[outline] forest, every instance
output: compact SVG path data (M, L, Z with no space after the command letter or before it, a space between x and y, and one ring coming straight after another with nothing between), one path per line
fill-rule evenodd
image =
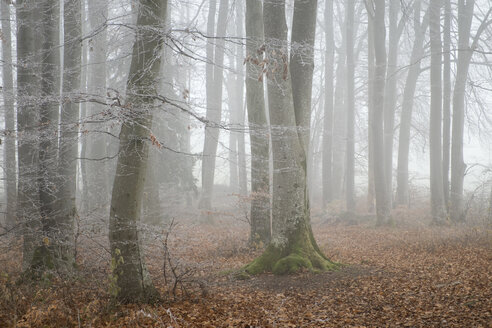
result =
M492 327L492 3L488 0L0 0L1 89L0 99L0 327Z

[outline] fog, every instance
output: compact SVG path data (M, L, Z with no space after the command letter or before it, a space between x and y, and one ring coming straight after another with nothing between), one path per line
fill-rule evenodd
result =
M304 273L308 295L348 281L356 281L357 287L342 287L340 294L372 295L371 278L383 285L388 281L376 274L388 270L397 276L407 271L402 259L413 253L415 267L438 266L442 259L451 264L459 255L480 259L473 268L478 276L490 263L490 227L492 223L491 91L492 87L492 8L488 0L400 0L396 1L284 0L19 0L1 2L2 83L0 109L0 260L0 290L9 297L0 298L0 326L30 325L101 326L109 322L102 312L89 312L88 299L96 299L107 306L114 325L124 325L139 314L126 307L118 319L113 304L169 304L168 312L157 309L147 317L164 326L286 326L293 317L278 313L296 308L297 301L286 294ZM268 291L266 297L255 295L271 315L255 313L247 320L249 303L241 301L236 323L220 315L209 317L202 312L219 295L248 295L260 285ZM351 325L383 325L393 322L381 316L382 308L361 307L377 318L329 315L319 302L319 317L308 324L297 317L293 326L341 326L344 318ZM456 319L451 311L438 309L435 320L425 316L426 306L407 315L409 326L445 325L438 317L462 326L472 325L465 316ZM470 308L483 326L491 323L484 310L491 301L476 283L460 275L453 280L471 287L479 305ZM41 294L53 288L68 291L43 302L22 288L33 281ZM64 300L64 312L36 321L35 306L47 309L58 300ZM455 271L445 271L446 280L430 269L428 283L449 284ZM191 299L200 303L194 316L178 306ZM344 299L338 313L350 313L356 306ZM271 301L276 287L283 296L281 305ZM406 287L399 283L397 290L385 289L391 299ZM406 278L417 285L418 274ZM85 286L76 279L94 281ZM68 303L66 294L78 295Z

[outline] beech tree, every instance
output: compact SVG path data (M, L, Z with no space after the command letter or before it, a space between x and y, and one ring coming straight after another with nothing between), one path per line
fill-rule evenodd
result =
M119 137L120 141L117 167L113 187L110 215L109 235L112 263L112 282L111 291L116 299L122 302L153 301L159 296L152 283L144 262L137 225L140 217L142 197L148 152L152 117L152 112L156 91L156 79L160 70L160 60L163 37L161 32L166 14L167 0L140 0L138 4L137 19L131 66L128 78L126 103L130 109L122 125Z
M289 65L287 42L287 28L285 10L285 0L275 0L264 3L265 54L268 61L267 73L268 85L268 98L272 139L273 161L274 170L273 177L272 240L263 254L245 267L245 271L250 274L272 271L278 274L294 272L303 267L308 269L323 270L331 269L336 265L327 259L320 251L312 234L309 211L306 168L306 152L308 139L303 124L309 124L309 118L313 62L309 55L313 50L316 21L317 0L306 1L300 0L295 1L292 29L292 41L291 56ZM294 71L303 65L299 62L301 53L308 54L303 74L295 75ZM292 84L300 85L300 81L305 81L302 88L293 92Z
M252 197L250 214L251 222L251 228L250 237L251 241L257 243L261 241L264 245L268 244L271 236L270 219L270 189L269 166L269 131L267 123L263 82L259 77L263 76L262 69L258 67L259 63L263 61L263 55L260 50L264 42L263 19L263 10L261 0L246 0L246 20L245 18L247 43L246 50L246 96L251 144L251 191Z

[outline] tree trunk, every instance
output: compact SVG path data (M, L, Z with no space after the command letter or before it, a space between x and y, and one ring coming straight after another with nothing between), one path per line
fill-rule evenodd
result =
M455 222L464 220L463 213L463 185L466 166L464 162L463 153L464 121L465 101L466 83L470 61L472 56L472 52L469 45L471 25L473 17L475 0L459 0L458 5L458 49L457 70L454 89L453 99L452 134L451 165L451 182L450 205L450 213L451 219Z
M246 95L251 145L251 196L252 194L250 219L251 221L251 228L250 241L255 244L261 243L266 246L271 238L270 209L269 154L269 131L267 123L263 82L258 77L264 75L258 65L263 59L263 53L259 54L259 50L264 42L263 29L263 17L262 4L260 0L246 0L246 36L247 40L246 55L247 60Z
M369 213L374 213L375 206L374 171L375 160L374 159L374 150L372 134L372 116L374 112L374 101L373 97L374 91L375 64L374 43L374 21L371 19L368 20L368 70L368 132L368 180L367 203L367 209Z
M392 185L393 169L393 151L394 129L394 125L397 97L398 69L398 55L400 34L398 21L398 17L400 10L400 1L390 1L389 10L389 30L388 57L384 106L384 140L385 152L384 159L386 172L385 172L388 201L388 205L391 209L393 184Z
M447 211L449 208L449 189L450 185L449 181L450 165L451 125L451 18L452 14L451 7L451 0L444 0L444 17L443 40L443 156L442 163L444 201Z
M57 185L58 189L57 201L59 205L56 220L60 241L59 240L60 253L67 263L73 263L74 259L74 221L76 213L76 183L78 148L78 122L80 113L78 104L72 99L80 92L81 70L81 58L82 18L81 13L82 5L80 0L64 0L64 45L63 96L60 124L60 138L58 170L59 177Z
M346 60L344 42L339 48L336 75L336 84L334 96L334 125L333 148L333 169L332 177L333 181L332 186L332 192L335 199L342 199L343 191L344 168L345 148L346 142L344 142L346 137L346 114L344 98L346 83L346 69L345 64Z
M207 120L213 124L219 124L221 120L223 71L225 38L227 23L227 19L229 0L220 0L219 16L217 23L217 30L215 36L215 48L213 52L213 67L207 66L207 111L206 116ZM199 208L208 210L212 208L212 201L215 171L216 155L219 136L219 128L211 126L206 126L202 162L202 188ZM213 35L213 28L215 21L215 1L210 1L209 18L207 32L210 37ZM211 66L210 49L214 44L207 44L207 64ZM213 77L210 77L211 73L212 70Z
M108 156L108 136L103 132L107 130L104 122L100 123L90 123L89 132L85 138L87 155L86 159L87 179L87 188L91 189L87 202L90 210L106 210L109 202L110 194L110 175L109 162L103 159ZM106 80L107 64L107 33L103 25L108 17L108 4L107 0L88 0L88 16L91 30L94 34L89 41L88 90L89 95L95 97L105 97L107 92ZM87 112L88 116L84 118L89 121L96 122L103 119L101 113L106 109L104 105L98 104L93 102L88 104Z
M320 270L326 270L335 266L320 251L314 239L310 224L306 177L306 156L305 131L301 129L310 110L306 97L310 95L312 80L308 82L305 89L293 97L291 79L309 79L309 71L303 76L294 75L294 71L289 72L287 41L287 27L285 17L285 0L264 2L264 20L266 44L266 54L269 61L267 76L268 80L268 95L272 141L274 171L273 200L273 233L271 243L262 255L244 268L247 273L254 274L269 271L279 274L295 272L301 268ZM292 39L292 60L297 61L296 54L299 50L311 52L315 33L317 0L295 0ZM299 49L296 42L304 40L303 46L308 49ZM294 109L294 103L303 107ZM305 70L310 71L309 65Z
M397 186L396 201L397 205L409 205L409 168L408 170L409 160L410 134L414 99L417 83L421 70L421 61L424 51L423 44L429 23L429 9L420 24L420 6L417 6L414 11L415 15L418 15L418 21L415 22L415 38L412 51L409 70L408 71L403 96L399 135L397 174Z
M131 114L123 123L120 134L120 147L111 203L109 233L112 261L112 278L110 290L114 297L121 302L148 302L153 301L157 298L158 294L146 269L140 244L139 235L137 224L140 218L142 197L148 156L148 142L152 119L151 108L155 91L155 82L158 77L160 69L160 57L162 38L156 31L162 28L162 22L166 16L167 0L139 0L136 36L133 48L133 53L127 85L127 103L130 107Z
M244 45L240 43L236 45L237 52L236 61L236 67L237 75L236 80L238 96L237 97L237 105L236 103L238 114L237 121L240 127L243 127L245 122L245 111L244 92L245 86L244 63ZM239 185L239 191L241 195L247 195L248 191L247 184L246 157L245 144L245 136L243 130L237 135L238 149L238 163ZM244 3L240 0L236 0L236 33L237 37L244 38Z
M18 175L17 215L19 220L23 225L23 269L27 269L31 262L35 248L41 239L39 233L41 223L39 219L39 190L36 175L39 160L38 153L38 134L34 127L38 126L39 122L37 92L37 57L36 53L37 43L35 32L37 19L33 14L38 11L39 3L20 0L16 2L17 30L17 90L18 98L17 107L18 159Z
M6 199L6 226L10 228L14 227L16 223L16 215L15 211L17 192L17 183L15 137L15 125L14 92L12 66L11 24L10 7L6 1L1 1L1 5L0 9L1 13L2 42L2 57L3 63L2 67L3 89L4 111L5 128L6 132L5 137L4 162L5 191Z
M60 98L60 53L59 49L60 41L59 21L60 17L59 13L60 9L58 1L40 0L41 25L40 27L42 38L42 42L41 49L42 53L41 68L41 86L42 98L40 106L40 141L38 178L40 182L39 190L40 194L40 207L43 225L43 231L46 237L50 238L50 242L57 243L59 238L57 223L55 219L56 214L57 188L56 174L58 147L58 127Z
M430 166L431 211L434 222L439 224L443 222L445 214L442 178L442 147L441 143L442 113L442 49L440 23L440 18L441 0L430 0L430 24L429 28L430 32L431 52L431 71L430 75L431 93L430 123L429 128Z
M386 80L386 65L387 61L385 39L386 41L385 14L385 0L374 0L375 6L375 12L373 17L374 21L374 37L375 59L376 64L375 69L374 94L374 112L372 118L372 138L374 150L374 159L383 159L381 162L375 163L374 170L377 221L379 225L389 223L390 219L390 215L387 192L386 173L384 160L384 137L383 132L384 110L385 78Z
M345 12L346 36L347 75L346 73L347 83L346 99L347 117L347 127L346 150L346 205L347 211L354 212L356 207L355 192L355 117L355 101L354 97L355 79L354 40L354 22L355 0L349 0L346 4Z
M323 133L323 143L322 172L323 207L325 208L330 201L331 203L333 196L333 190L332 186L333 182L332 173L333 143L333 125L334 95L333 89L334 85L334 56L335 46L334 42L333 9L333 1L325 1L325 18L324 16L325 27L325 89Z

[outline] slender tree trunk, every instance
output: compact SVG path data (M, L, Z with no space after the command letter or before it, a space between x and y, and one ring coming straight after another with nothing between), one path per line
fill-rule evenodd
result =
M207 111L206 116L207 120L215 124L219 124L221 120L222 104L222 93L223 71L224 53L225 39L229 1L227 0L221 0L220 3L215 42L215 48L213 52L213 67L207 66ZM212 209L212 204L213 189L215 172L216 154L218 144L219 130L217 127L206 126L205 131L205 136L202 163L202 192L199 207L203 209ZM215 1L211 1L207 32L211 37L213 34L213 28L215 21ZM214 44L207 44L207 55L208 65L211 65L210 60L210 48Z
M335 266L320 251L313 237L310 224L306 177L306 131L301 128L310 110L306 97L311 97L310 88L312 81L307 80L306 89L293 96L291 80L308 78L310 67L305 67L307 75L296 75L293 70L289 73L287 41L287 27L285 17L285 0L264 2L264 20L267 58L272 64L268 66L268 95L270 118L272 129L272 142L274 171L273 200L273 232L272 241L264 253L245 268L246 272L253 274L270 271L280 274L294 272L302 268L326 270ZM315 33L317 0L296 0L294 8L292 39L292 61L298 61L296 52L300 50L295 43L304 40L302 51L311 52ZM300 105L304 110L294 107L294 103Z
M33 14L38 11L38 3L21 0L17 0L16 5L17 31L17 93L18 97L17 106L18 168L19 173L17 203L17 217L23 225L23 269L27 269L31 262L35 248L40 240L39 232L41 224L39 217L39 190L36 175L39 159L38 155L37 132L35 127L39 124L38 101L36 97L37 91L37 57L35 53L37 46L35 32L37 19Z
M123 123L120 134L120 147L111 203L109 233L112 261L112 282L111 291L114 297L121 302L145 302L154 301L158 295L153 285L144 263L137 225L141 212L141 206L148 153L148 143L152 117L151 108L155 91L155 81L160 71L160 57L162 38L156 31L160 29L166 16L167 0L139 0L136 36L133 48L132 60L127 85L127 102L131 109L132 114Z
M369 213L373 213L375 208L375 200L374 177L374 167L375 163L374 156L374 150L372 134L372 124L373 119L372 116L374 112L374 101L373 97L374 91L375 67L374 40L374 23L372 19L369 19L368 24L368 95L368 169L368 180L367 203L367 209Z
M393 154L394 124L397 99L398 65L399 42L400 34L399 30L398 17L400 10L400 1L390 1L389 10L389 35L387 72L384 105L384 134L385 156L384 154L385 167L386 186L388 198L388 202L390 209L392 205L392 194L393 186L392 182L393 174Z
M236 80L238 96L237 97L238 123L240 127L244 126L245 120L245 110L246 106L244 98L245 81L244 68L244 46L240 43L236 45L236 67L237 75ZM241 195L247 195L248 190L247 185L246 157L245 144L245 136L243 130L237 135L238 149L238 162L239 184L239 191ZM236 0L236 33L237 37L244 38L244 4L242 0Z
M417 6L413 12L418 16L418 21L415 22L415 38L411 56L410 65L407 75L403 96L399 135L397 174L397 186L396 201L397 205L409 205L409 171L408 167L409 163L410 134L414 99L417 83L421 70L421 60L424 52L423 45L427 28L429 24L429 9L420 24L420 6Z
M5 190L6 200L6 226L11 229L16 223L16 215L15 211L17 192L17 182L15 138L15 119L14 96L14 91L12 67L11 23L10 7L7 1L1 1L1 5L0 9L1 13L2 43L2 58L3 62L2 69L3 89L4 111L5 128L6 132L5 138L4 161Z
M464 120L466 83L470 61L472 56L472 52L469 46L471 25L473 17L475 0L458 0L458 50L457 70L454 89L453 102L452 135L451 164L451 181L450 204L450 213L451 219L455 222L464 220L463 213L463 185L466 166L464 162L463 153Z
M343 191L344 167L345 149L344 145L346 145L345 139L346 137L346 114L344 98L346 83L345 51L344 42L343 45L339 47L337 68L336 73L336 84L334 96L334 125L333 148L333 170L332 177L333 181L332 186L333 197L337 199L342 199Z
M259 51L264 41L263 20L263 13L261 0L246 0L246 36L247 40L246 55L247 61L246 68L247 72L246 81L246 97L250 132L251 148L251 192L252 196L250 220L251 220L251 230L250 239L252 243L267 245L271 238L270 209L269 144L269 132L266 115L264 91L263 81L258 78L264 74L258 64L263 60L263 53Z
M449 189L450 185L449 181L450 165L451 125L451 18L452 14L451 9L451 0L444 0L444 18L443 41L443 160L442 168L443 176L443 180L444 202L447 210L449 208Z
M89 123L89 132L85 138L87 157L87 188L90 188L88 203L91 210L97 209L101 210L105 210L110 198L110 175L109 162L103 159L108 156L108 136L104 133L107 129L104 123ZM108 4L107 0L88 0L88 16L91 30L94 34L89 41L88 94L95 97L105 97L107 90L106 82L107 60L107 34L106 30L103 26L108 17ZM103 105L95 103L89 103L87 108L88 116L86 119L93 122L102 120L101 113L106 109Z
M385 0L374 0L375 6L375 10L373 18L374 20L374 38L375 60L376 64L375 69L374 92L374 110L372 118L372 139L374 151L374 159L384 159L374 165L374 172L377 220L378 224L387 224L390 219L390 210L388 202L386 178L385 176L384 149L383 120L384 122L384 99L385 89L386 67L387 62L385 41L386 39L385 14Z
M88 184L88 177L87 162L89 161L83 159L88 157L86 138L82 138L82 134L80 134L80 159L78 162L80 173L81 188L79 188L79 213L83 214L87 214L88 210L89 188L87 188ZM83 94L87 94L88 88L87 89L88 65L88 41L82 41L82 59L81 82L81 91ZM82 35L87 34L87 23L85 25L87 13L85 8L87 0L82 0L81 16L82 22L81 26L82 28ZM80 109L80 119L81 121L87 117L88 110L87 112L88 104L82 101Z
M81 15L82 5L80 0L64 0L64 57L63 84L62 88L63 98L60 122L60 138L58 170L59 176L57 186L58 190L57 201L59 203L57 217L57 226L60 236L59 246L61 256L66 259L68 263L73 263L74 259L74 223L76 212L76 183L77 169L78 141L78 122L80 113L79 106L73 99L80 92L81 70L81 57L82 19Z
M355 211L356 204L355 195L355 120L355 101L354 97L355 79L354 41L354 30L355 0L349 0L346 4L345 12L346 36L347 76L347 88L346 97L347 119L346 157L346 207L348 211Z
M430 75L431 91L431 99L429 137L430 157L430 180L431 202L431 212L435 223L442 223L445 215L442 176L442 147L441 143L442 113L442 49L440 23L440 18L441 0L430 0L430 23L431 61L431 71Z
M333 197L332 189L333 177L332 173L333 143L333 122L334 100L334 53L335 49L334 45L333 6L333 1L325 1L325 11L324 15L325 27L325 88L324 94L325 98L324 103L323 141L322 173L323 179L322 183L323 193L323 207L326 207Z

